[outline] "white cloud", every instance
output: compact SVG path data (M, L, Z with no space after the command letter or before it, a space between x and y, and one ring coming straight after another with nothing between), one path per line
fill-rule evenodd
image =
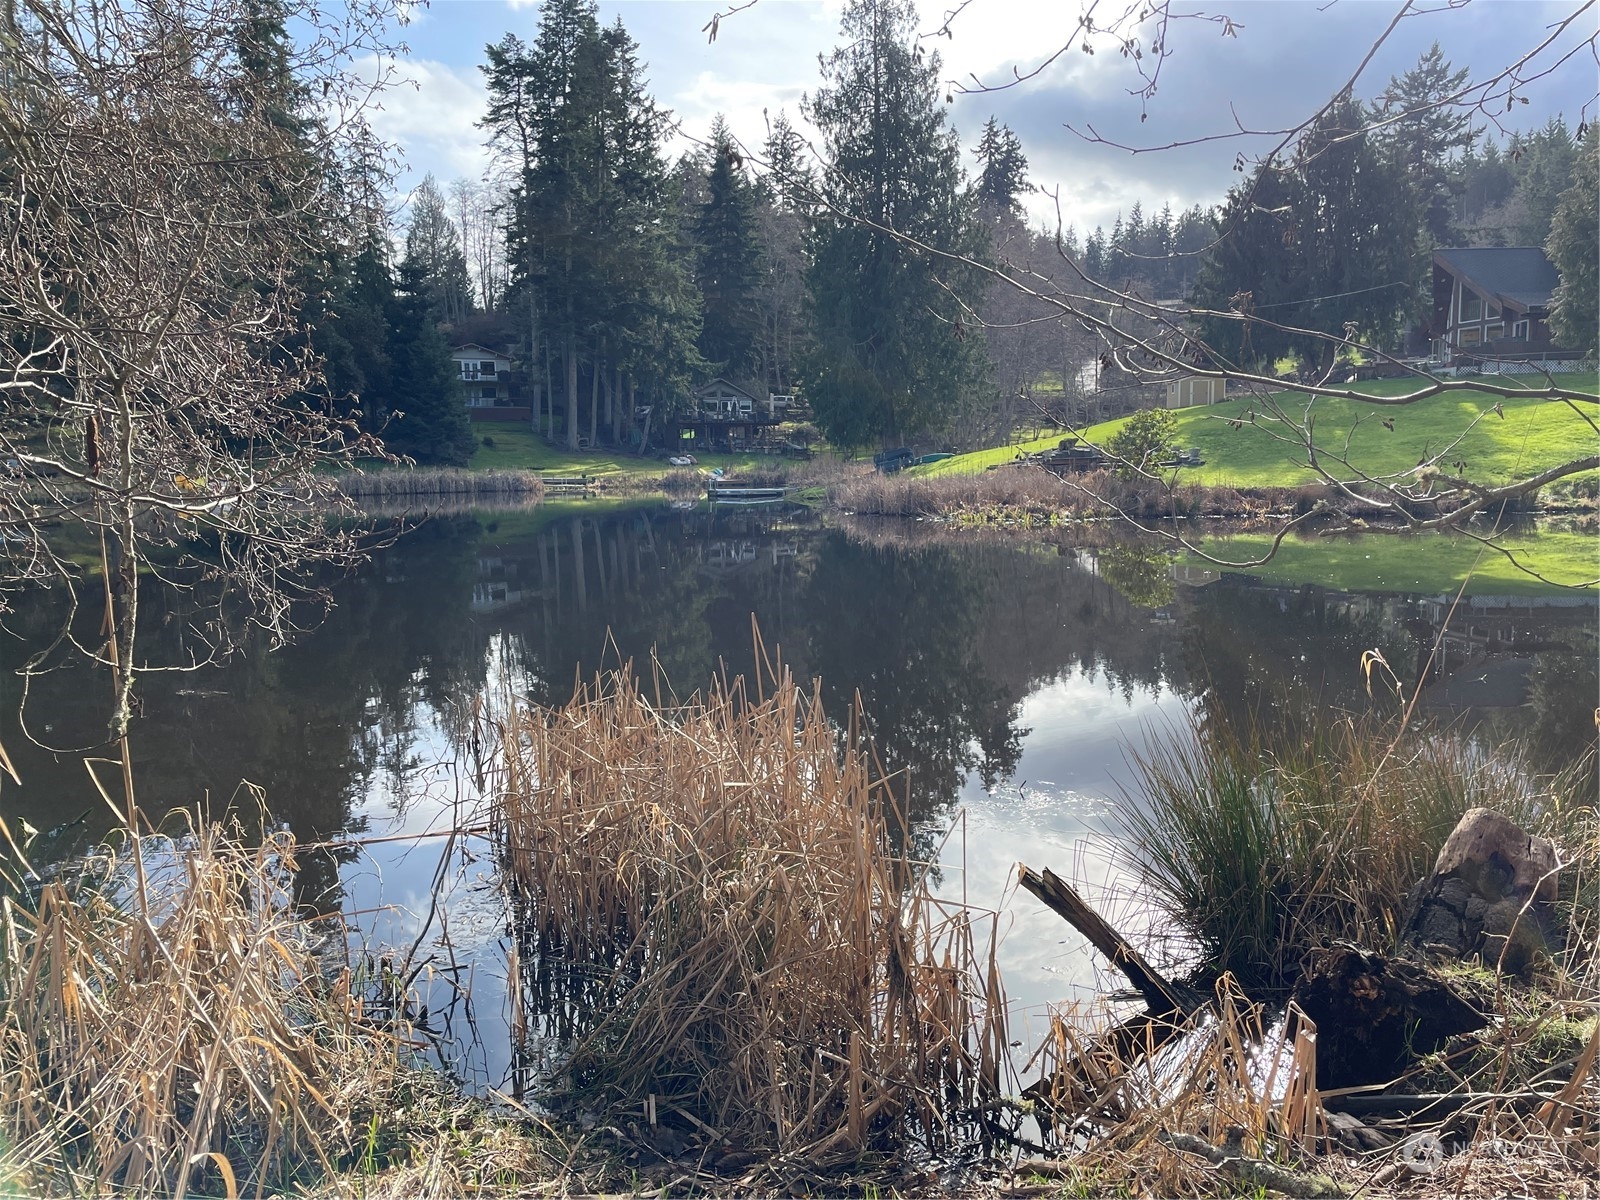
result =
M407 80L384 92L370 118L375 133L403 149L406 167L398 181L401 193L407 192L428 172L445 181L458 177L479 178L489 164L483 134L476 124L485 112L486 94L480 73L474 68L456 68L434 60L413 58L395 64L401 78ZM357 66L364 77L375 77L380 64L370 58Z

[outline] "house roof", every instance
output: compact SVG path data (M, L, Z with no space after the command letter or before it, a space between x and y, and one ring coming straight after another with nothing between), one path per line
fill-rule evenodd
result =
M454 355L469 352L475 352L481 354L485 354L494 357L510 359L509 355L502 351L497 351L477 343L465 343L461 345L451 347L450 353Z
M1540 247L1479 247L1437 249L1433 255L1435 264L1470 283L1475 289L1491 298L1523 310L1547 307L1559 279L1557 271Z
M751 390L752 385L744 385L734 382L723 377L717 377L695 389L693 394L698 398L707 393L713 388L720 384L749 398L754 402L759 402L764 399Z

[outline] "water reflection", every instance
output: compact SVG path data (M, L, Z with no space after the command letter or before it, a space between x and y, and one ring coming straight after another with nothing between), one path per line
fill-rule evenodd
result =
M297 896L310 907L368 912L367 926L396 941L419 935L441 870L437 844L353 846L349 840L447 827L476 796L461 752L476 701L507 688L541 703L564 703L576 679L619 661L658 665L669 687L691 692L716 672L753 673L755 620L770 652L803 680L820 677L827 710L841 720L858 696L885 768L901 773L915 846L932 855L964 810L964 833L942 849L945 893L1008 909L1014 924L1004 961L1013 995L1028 1001L1057 998L1086 977L1087 960L1054 916L1005 895L1017 858L1113 885L1108 857L1125 752L1155 731L1249 714L1292 732L1310 708L1362 710L1391 701L1367 695L1360 654L1378 647L1406 686L1422 679L1427 710L1476 723L1493 738L1525 737L1545 766L1560 766L1592 742L1596 647L1594 594L1475 600L1353 595L1177 570L1149 548L1074 544L1067 534L999 540L922 534L902 524L832 529L804 509L721 512L654 507L618 510L552 503L536 509L433 519L350 578L329 581L337 604L317 633L273 655L248 651L203 672L146 677L134 742L141 803L152 813L185 806L224 807L245 779L264 789L273 816L305 843L336 843L304 856ZM110 685L84 664L67 661L30 681L0 674L0 735L25 781L0 795L4 810L45 831L68 824L63 842L103 835L113 818L87 785L81 758L104 740ZM194 649L183 599L150 582L141 605L143 649L154 663L181 663ZM450 865L458 951L499 937L483 862ZM8 668L51 639L66 614L48 592L23 607L0 651ZM76 620L92 632L100 614L86 610Z

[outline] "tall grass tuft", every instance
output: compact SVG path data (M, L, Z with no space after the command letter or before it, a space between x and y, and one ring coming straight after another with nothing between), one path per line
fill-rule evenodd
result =
M1409 730L1396 744L1393 730L1368 720L1345 718L1274 741L1251 729L1240 731L1224 721L1195 722L1132 756L1137 781L1125 807L1128 854L1152 901L1196 937L1207 958L1249 987L1282 985L1293 977L1305 952L1326 938L1349 939L1374 948L1394 948L1409 892L1429 872L1444 841L1466 810L1477 805L1496 809L1531 830L1548 830L1555 815L1570 811L1563 780L1539 780L1513 750L1486 751L1455 732Z
M286 887L294 847L285 834L246 849L210 825L176 848L146 904L123 906L114 899L122 873L106 858L100 877L48 881L29 905L8 896L0 904L0 1190L36 1194L184 1194L190 1187L235 1195L319 1174L349 1149L362 1113L375 1111L400 1062L394 1035L365 1023L349 971L324 979L310 933L292 912Z
M516 902L529 1028L559 1041L565 1053L552 1090L585 1110L670 1120L721 1145L824 1162L893 1147L910 1131L936 1143L996 1095L1007 1054L1003 999L991 943L983 955L966 912L939 907L923 888L923 869L894 845L894 799L868 747L830 726L819 701L779 668L772 695L750 695L739 679L682 702L647 697L631 669L599 679L558 711L514 708L500 720L499 825Z

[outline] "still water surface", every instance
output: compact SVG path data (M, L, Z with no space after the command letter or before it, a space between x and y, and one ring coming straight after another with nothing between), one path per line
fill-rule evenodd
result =
M253 784L304 846L296 892L307 905L349 913L353 939L433 958L432 1021L471 1083L499 1088L509 1072L504 917L485 840L431 836L481 820L465 742L476 703L513 693L546 703L565 702L576 678L623 660L658 664L680 694L753 667L752 621L800 679L820 677L826 710L840 718L858 693L886 768L905 773L915 845L939 857L942 894L1000 912L1002 967L1022 1040L1043 1024L1044 1004L1085 997L1097 984L1092 963L1073 932L1011 884L1017 861L1071 875L1110 902L1128 889L1114 849L1131 754L1202 721L1245 712L1292 726L1311 708L1361 710L1370 705L1359 669L1361 651L1377 646L1408 683L1423 670L1449 610L1448 599L1340 594L1196 574L1173 586L1163 561L1117 548L1097 551L1050 539L947 537L913 524L830 529L805 510L720 513L654 507L608 512L549 504L538 509L434 518L333 588L336 606L316 632L274 654L247 651L204 671L147 677L134 745L141 804L151 813L200 806L259 819ZM1475 723L1489 738L1524 737L1552 764L1580 744L1594 699L1595 596L1477 599L1455 612L1425 692L1425 707ZM42 831L42 855L64 853L106 833L112 818L89 788L81 759L104 739L109 684L83 664L68 662L22 686L9 671L0 682L0 735L24 779L0 803ZM153 660L182 661L194 640L180 601L152 593L143 644ZM20 612L20 639L0 642L8 667L48 640L61 613L46 596ZM1113 919L1138 925L1137 905L1112 906ZM452 979L472 994L471 1006L450 1005Z

